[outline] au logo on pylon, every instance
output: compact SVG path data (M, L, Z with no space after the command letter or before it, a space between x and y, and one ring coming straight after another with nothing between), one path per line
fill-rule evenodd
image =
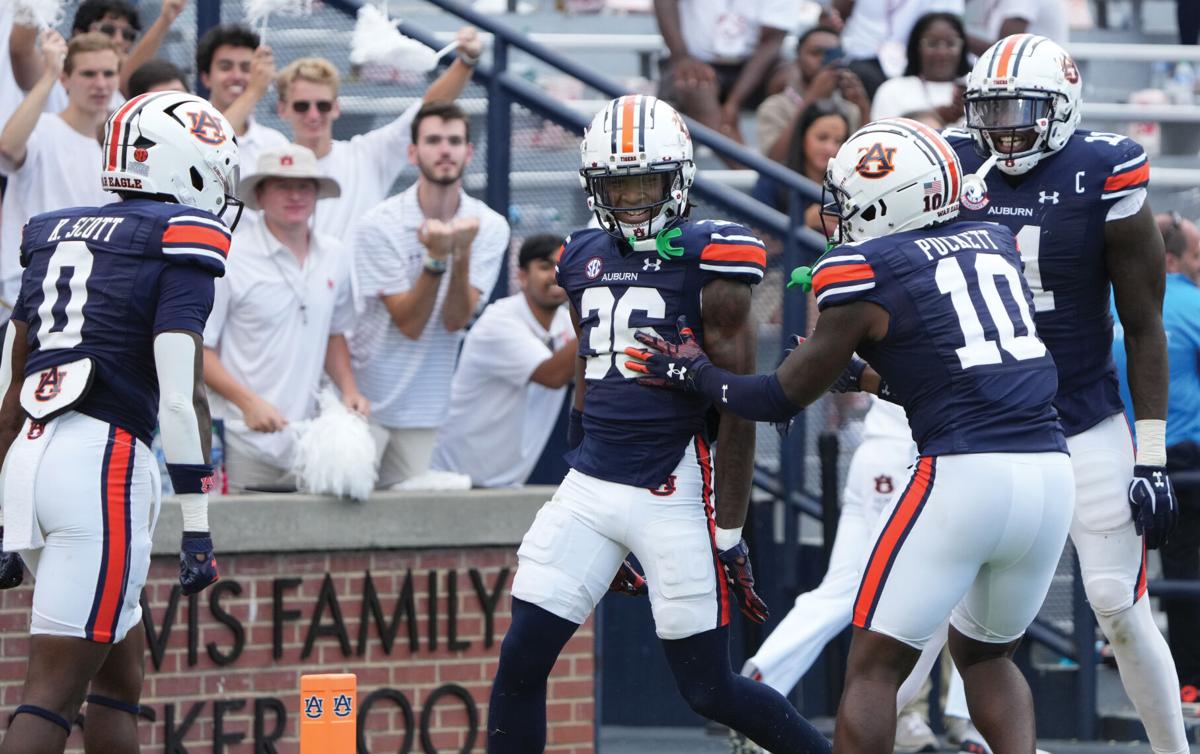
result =
M357 713L356 696L356 676L352 674L313 674L301 676L300 695L301 708L300 723L300 754L354 754L356 750Z

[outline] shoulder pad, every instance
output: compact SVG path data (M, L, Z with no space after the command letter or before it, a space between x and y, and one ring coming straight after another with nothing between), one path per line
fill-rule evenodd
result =
M171 263L197 266L218 277L223 276L231 242L231 234L225 224L212 214L189 207L179 207L179 211L172 213L164 218L160 247L163 259Z
M1105 200L1120 198L1148 186L1150 175L1149 163L1143 147L1134 139L1118 134L1098 132L1077 132L1074 138L1080 138L1088 150L1088 162L1102 166L1106 173L1100 199Z
M696 226L702 233L702 237L695 239L700 242L699 251L699 266L701 270L720 275L743 279L747 282L756 283L762 279L766 266L766 251L763 242L746 227L736 223L707 221Z

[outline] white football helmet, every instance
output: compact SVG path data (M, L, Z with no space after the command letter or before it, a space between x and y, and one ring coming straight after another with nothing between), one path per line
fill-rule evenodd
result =
M857 242L953 220L958 214L962 170L956 152L940 134L924 124L904 118L890 118L868 124L852 135L828 164L824 188L833 198L823 206L823 214L837 217L838 228L831 238L834 243Z
M113 192L144 194L204 210L223 218L226 208L236 208L237 213L229 227L236 226L243 204L234 197L239 159L234 129L222 114L208 102L194 95L172 91L142 94L129 100L110 116L105 126L102 189Z
M1017 34L999 40L979 58L968 78L965 96L966 121L976 145L983 153L997 155L997 168L1010 175L1020 175L1029 171L1044 157L1062 149L1074 133L1081 117L1081 78L1075 62L1059 45L1044 37L1028 34Z
M652 249L658 233L686 215L689 194L696 172L690 135L680 115L668 104L652 96L627 95L613 100L594 117L581 142L581 183L587 195L587 204L603 229L613 236L627 241L638 250Z

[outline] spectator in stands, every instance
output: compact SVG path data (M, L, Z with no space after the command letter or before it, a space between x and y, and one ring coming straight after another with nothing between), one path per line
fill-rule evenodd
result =
M400 194L389 198L362 216L354 234L355 273L364 308L354 334L356 375L361 389L370 400L382 451L378 486L387 488L428 470L437 428L447 415L455 362L465 326L482 306L496 282L510 235L506 221L482 202L464 194L461 177L473 154L466 112L451 102L426 102L412 119L408 160L420 170L416 184Z
M832 5L845 21L842 37L842 45L849 61L849 66L860 78L867 90L868 96L873 99L878 88L887 78L902 75L907 63L905 49L916 21L925 14L940 11L962 16L964 9L964 0L907 0L900 2L893 0L833 0Z
M137 9L127 0L85 0L78 7L72 23L71 37L86 33L102 33L114 39L123 66L119 84L108 107L115 109L124 99L122 93L128 93L128 77L139 67L156 56L173 23L185 7L187 0L162 0L161 11L154 23L139 40L141 25ZM39 31L34 27L15 23L10 33L9 44L14 77L22 90L30 91L43 76L43 60L35 47ZM56 112L66 108L66 93L56 88L49 103L49 111Z
M766 98L756 112L757 137L759 150L778 162L784 162L798 115L804 102L836 96L845 102L852 132L870 116L870 102L859 78L844 65L838 32L829 27L816 26L805 32L797 43L795 64L789 68L792 74L785 89Z
M110 36L100 33L84 33L73 38L69 44L56 31L48 30L41 36L42 76L0 131L0 172L9 178L3 206L4 223L0 228L0 285L5 302L11 306L19 289L21 273L19 254L21 228L31 216L62 207L105 205L114 199L113 195L101 190L102 149L97 138L108 114L108 103L116 88L120 61L117 45ZM53 87L61 82L68 94L68 104L60 113L48 114L43 111Z
M242 179L237 192L249 209L261 211L260 221L239 230L235 237L237 252L228 258L226 275L218 280L214 305L204 332L204 371L206 384L218 397L213 412L225 416L225 453L230 489L292 489L293 436L284 429L290 423L316 415L316 395L323 372L329 376L348 407L366 415L369 405L355 384L345 334L352 328L354 312L349 258L338 239L310 230L309 222L319 198L338 195L337 181L322 174L310 149L292 144L261 152L255 173Z
M789 140L785 164L792 170L820 185L824 181L827 165L850 134L851 128L844 106L831 99L822 99L809 102L800 112ZM785 213L789 213L789 190L767 176L760 176L752 191L752 197ZM804 202L804 225L819 231L823 231L819 204Z
M1069 32L1067 2L1043 2L1039 0L985 0L985 8L982 20L983 36L969 36L968 43L970 52L979 56L997 41L1010 35L1028 33L1046 37L1063 46L1068 42ZM1195 5L1189 0L1187 5Z
M1200 478L1200 436L1200 289L1196 286L1200 273L1200 232L1195 224L1173 212L1155 216L1166 250L1166 284L1163 302L1163 324L1166 332L1169 368L1168 410L1166 428L1167 468L1174 480L1180 515L1178 525L1167 542L1159 548L1164 578L1197 583L1200 579ZM1200 700L1200 603L1194 600L1162 598L1162 607L1167 616L1169 643L1181 686L1181 701L1193 704ZM1113 353L1127 414L1132 415L1132 401L1125 373L1126 355L1123 334L1119 324L1114 333Z
M449 413L438 430L431 468L467 474L476 488L522 485L534 468L555 425L575 372L577 344L563 289L556 282L556 263L563 239L550 233L528 237L523 243L518 256L521 291L488 306L466 336L451 386Z
M930 13L921 17L913 27L907 46L908 63L904 76L890 79L880 86L873 100L871 115L872 120L930 111L936 114L943 126L959 123L964 115L963 96L965 92L964 77L972 70L967 56L967 38L961 19L955 15L947 13Z
M281 71L275 81L279 97L278 113L291 126L293 141L312 149L324 173L335 178L342 187L342 197L319 203L314 225L325 233L345 235L362 215L387 197L404 166L404 161L397 158L409 147L412 120L421 103L415 104L391 122L379 128L346 141L335 141L332 137L333 122L341 115L338 97L339 75L332 63L322 58L302 58L292 62ZM425 92L422 102L453 101L468 83L483 50L483 44L474 27L463 27L458 33L458 58Z
M170 91L190 92L185 80L186 76L181 69L169 61L159 59L155 59L147 62L134 71L129 80L129 94L130 98L149 92Z
M252 172L257 165L257 156L265 150L278 148L290 142L282 132L258 123L253 117L254 108L267 92L275 75L273 56L269 47L260 43L259 35L242 24L223 24L210 28L198 41L196 47L196 70L200 84L209 91L209 101L229 119L238 136L240 162L243 172Z
M654 0L655 15L670 56L663 63L659 96L674 105L683 113L739 142L743 141L738 124L740 109L756 107L768 94L767 83L782 64L780 49L794 13L793 4L783 0L747 0L734 4L716 0Z

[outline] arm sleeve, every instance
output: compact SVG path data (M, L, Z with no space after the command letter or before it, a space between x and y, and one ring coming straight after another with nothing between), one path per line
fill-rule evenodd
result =
M812 288L819 310L823 311L826 307L849 303L859 300L870 300L880 304L875 295L876 283L875 271L864 255L851 248L842 247L833 251L813 268Z
M486 309L468 335L468 339L475 342L464 345L464 351L472 345L485 347L487 351L486 367L490 375L511 384L524 385L529 382L530 377L540 364L553 355L549 347L535 336L524 324L498 314L494 304Z
M211 274L196 267L175 265L166 265L159 279L160 290L153 331L155 335L170 330L181 330L202 335L205 331L205 323L213 307L215 285Z
M700 251L699 266L702 286L715 277L727 278L753 285L761 281L765 272L766 262L765 246L751 231L743 226L731 223L717 225Z
M366 219L358 225L354 238L354 257L363 296L369 298L407 292L411 287L410 271L404 257L377 220Z
M485 303L497 281L504 256L508 249L510 236L510 230L507 222L493 213L489 212L482 215L480 232L472 244L470 270L470 284L481 293L481 304Z
M697 389L717 406L747 419L755 421L786 421L801 410L787 398L775 373L747 375L740 375L709 364L696 376L695 383Z
M422 103L419 99L395 119L385 125L364 134L357 135L351 139L359 171L375 175L381 190L380 196L387 196L391 187L408 163L404 158L396 159L397 155L404 155L411 141L411 126L415 116Z
M1148 188L1150 176L1149 162L1142 146L1132 139L1123 139L1113 149L1115 153L1110 174L1106 177L1100 198L1105 201L1119 199Z

